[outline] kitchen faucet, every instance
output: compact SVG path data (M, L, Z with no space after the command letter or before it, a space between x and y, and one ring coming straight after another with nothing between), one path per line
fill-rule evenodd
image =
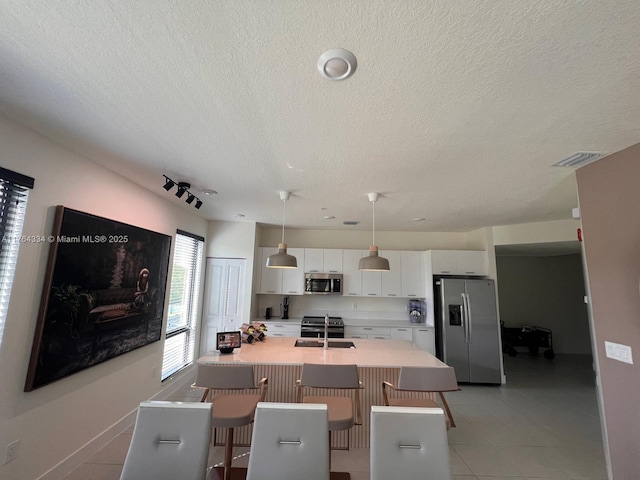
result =
M324 340L323 349L328 349L328 331L329 321L329 317L328 312L326 315L325 313L324 324Z

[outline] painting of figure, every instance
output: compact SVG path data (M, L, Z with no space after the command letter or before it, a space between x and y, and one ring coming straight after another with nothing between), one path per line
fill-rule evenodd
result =
M164 300L167 278L171 240L170 236L63 207L57 206L52 235L48 237L50 248L49 256L25 389L31 391L79 371L159 340L161 336Z

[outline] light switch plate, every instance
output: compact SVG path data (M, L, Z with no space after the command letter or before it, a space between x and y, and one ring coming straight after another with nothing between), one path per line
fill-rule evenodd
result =
M626 345L605 341L605 346L606 356L609 358L633 365L632 351L631 347Z

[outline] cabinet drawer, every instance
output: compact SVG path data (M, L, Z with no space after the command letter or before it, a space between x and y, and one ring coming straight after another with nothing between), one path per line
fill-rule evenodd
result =
M267 328L266 336L299 337L300 335L300 325L296 323L289 324L285 323L272 323L264 322Z
M391 327L390 334L392 339L399 339L404 340L413 341L413 327Z
M361 338L365 338L373 336L384 335L388 337L390 336L390 331L389 327L371 327L361 326L345 326L345 335L351 336L355 335L364 336Z

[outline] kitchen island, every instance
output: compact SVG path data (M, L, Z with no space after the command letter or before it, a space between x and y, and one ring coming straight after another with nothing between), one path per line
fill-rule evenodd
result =
M266 401L281 402L295 402L295 382L300 376L303 363L334 364L356 364L365 390L361 393L363 424L346 431L334 432L332 444L339 448L349 446L357 448L369 448L369 418L371 405L383 405L382 382L389 381L396 384L400 367L407 366L420 366L434 368L441 368L447 366L432 355L404 340L351 339L347 340L330 339L337 342L352 341L356 348L295 347L296 338L268 337L264 341L253 344L245 344L240 348L229 354L222 354L216 351L208 352L198 359L198 363L251 364L255 366L257 378L267 377L269 382ZM237 430L237 441L248 444L251 437L251 425ZM216 442L223 442L222 436L216 431ZM413 396L426 396L437 399L429 394L412 393Z

